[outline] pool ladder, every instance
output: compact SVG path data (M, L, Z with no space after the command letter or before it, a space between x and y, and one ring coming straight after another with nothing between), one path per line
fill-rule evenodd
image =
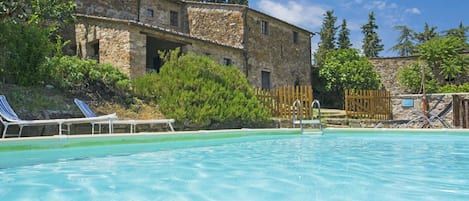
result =
M297 128L295 127L299 124L302 134L323 134L323 127L321 123L321 119L320 104L319 100L314 100L311 104L311 119L303 119L303 108L301 100L297 99L293 104L292 109L292 118L293 128ZM315 119L314 113L314 109L316 105L318 113L317 119L316 117ZM310 125L311 129L305 129L304 125ZM317 129L313 129L316 124L319 128L319 132ZM299 110L297 110L297 107L299 107ZM296 115L297 111L299 111L298 114L297 113ZM299 118L296 117L298 116Z

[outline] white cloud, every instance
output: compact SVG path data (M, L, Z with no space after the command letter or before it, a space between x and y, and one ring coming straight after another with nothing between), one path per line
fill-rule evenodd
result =
M385 1L374 1L370 3L364 5L364 8L370 10L378 9L379 10L383 10L387 8L387 4Z
M405 10L406 13L417 14L417 15L421 14L421 11L417 8L410 8Z
M295 1L290 1L286 4L277 3L271 0L261 0L259 3L259 8L264 12L272 16L293 24L306 26L310 28L317 28L322 25L323 15L326 11L325 9L319 6L313 5L307 5L301 4Z

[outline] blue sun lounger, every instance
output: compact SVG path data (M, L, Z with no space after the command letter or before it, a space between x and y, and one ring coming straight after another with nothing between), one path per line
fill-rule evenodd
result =
M167 124L169 128L174 133L174 129L172 123L176 122L175 121L174 119L151 119L149 120L113 120L112 123L113 124L109 127L111 131L113 129L113 125L129 125L130 127L130 133L135 133L136 131L136 126L140 124ZM96 117L96 115L87 104L83 101L79 99L75 98L74 102L78 107L85 117L92 118L92 117ZM106 124L106 122L93 122L93 124L98 124L100 129L102 124Z
M79 118L58 119L36 120L24 120L20 119L9 104L5 96L0 94L0 120L3 125L3 129L2 138L5 138L7 131L8 127L12 125L19 126L19 130L18 137L21 137L21 133L24 126L35 126L54 125L58 125L58 134L62 136L62 128L64 124L67 125L68 132L70 132L70 124L78 124L100 122L105 122L110 125L112 125L112 121L118 117L115 113L107 115L93 117ZM94 130L94 128L91 129Z

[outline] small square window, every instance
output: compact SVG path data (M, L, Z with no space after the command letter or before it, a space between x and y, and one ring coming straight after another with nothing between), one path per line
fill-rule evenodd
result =
M261 33L265 35L268 35L268 22L263 20L261 22Z
M154 17L154 13L153 9L147 9L147 16L150 17Z
M173 26L178 27L179 25L178 12L174 11L170 11L170 25Z
M223 60L223 64L227 66L231 66L232 64L232 60L228 58L224 58Z
M296 44L298 43L298 32L295 32L294 30L292 37L293 43Z

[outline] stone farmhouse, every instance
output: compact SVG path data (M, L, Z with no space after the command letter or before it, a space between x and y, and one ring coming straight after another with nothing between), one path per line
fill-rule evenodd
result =
M158 71L162 65L162 61L158 55L158 51L171 50L179 47L184 52L191 52L201 55L205 55L227 66L237 66L247 77L251 85L264 88L274 88L278 86L293 85L311 85L311 40L313 33L260 12L243 5L204 3L176 0L75 0L77 7L77 21L75 25L75 43L78 57L97 59L101 63L109 63L119 68L133 79L148 72Z

